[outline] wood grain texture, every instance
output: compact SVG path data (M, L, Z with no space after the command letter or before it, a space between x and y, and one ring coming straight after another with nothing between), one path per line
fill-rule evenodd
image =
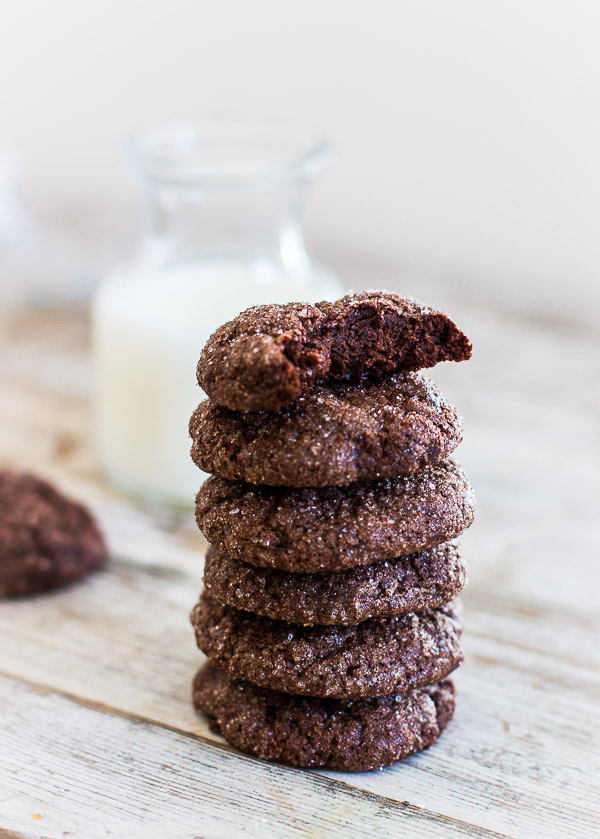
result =
M456 719L434 748L384 772L356 774L296 771L264 764L231 751L192 710L189 699L191 678L201 661L187 617L200 588L203 542L189 515L160 512L130 503L107 486L98 471L88 441L90 373L84 320L74 314L19 311L5 316L0 324L0 460L38 470L93 506L108 536L113 556L108 567L80 585L48 596L0 603L0 829L23 836L235 836L240 835L550 837L597 837L600 823L600 740L595 722L600 701L599 531L596 523L600 489L598 420L600 396L590 385L600 359L597 337L583 331L525 321L468 305L452 309L473 339L477 353L468 365L438 367L434 373L448 398L463 410L466 437L459 454L476 487L480 503L476 523L464 540L472 580L465 595L467 661L457 676L459 701Z
M110 837L157 837L179 839L206 837L228 839L243 831L245 836L305 836L363 838L366 823L372 837L385 837L408 828L415 838L443 836L448 828L457 836L495 837L499 835L463 824L395 801L360 791L315 773L303 773L262 764L256 779L256 761L214 744L203 743L172 729L126 718L1 677L0 692L4 721L0 734L0 754L10 756L12 771L1 787L0 804L6 826L21 830L28 820L43 821L43 835L49 839L75 834L91 839ZM315 824L315 802L319 808L318 829Z

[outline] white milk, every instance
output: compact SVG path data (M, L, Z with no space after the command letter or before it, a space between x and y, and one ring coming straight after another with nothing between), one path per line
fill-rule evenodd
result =
M204 394L196 384L196 366L203 346L212 331L247 307L259 303L335 299L345 292L338 278L324 270L305 276L276 275L270 265L204 263L201 268L184 266L154 274L131 271L114 272L99 288L92 307L93 340L96 371L94 418L94 436L97 452L106 471L117 484L137 494L178 505L191 506L204 476L191 461L188 421Z

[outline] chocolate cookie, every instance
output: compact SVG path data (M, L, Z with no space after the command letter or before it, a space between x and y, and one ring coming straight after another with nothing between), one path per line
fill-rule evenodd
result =
M86 575L101 564L107 553L103 537L89 512L80 504L68 499L49 483L30 474L1 469L0 474L0 597L27 595L66 585Z
M305 487L332 486L409 474L448 457L462 439L462 423L457 411L447 403L433 383L414 373L394 374L379 382L366 381L356 386L342 384L318 385L308 394L277 413L242 413L229 410L208 399L200 405L191 419L192 459L202 470L225 478L259 484Z
M215 477L208 478L196 498L196 522L209 542L215 544L227 555L250 564L295 572L333 571L406 555L440 544L459 535L470 525L474 512L474 498L468 479L453 461L449 460L407 476L370 483L358 483L343 487L288 489L251 485Z
M463 661L460 640L461 621L455 610L449 606L394 618L369 620L352 627L328 626L300 626L253 615L219 603L204 594L190 615L198 645L217 668L226 670L233 677L247 680L264 687L289 693L327 698L350 699L400 693L430 684L449 674Z
M376 379L386 374L428 368L444 360L462 361L470 358L472 350L469 340L443 312L424 306L413 299L382 291L370 291L345 297L335 303L271 305L252 307L218 329L209 339L202 352L197 369L198 383L214 401L233 410L246 411L277 411L311 390L316 383L359 382L365 377Z
M215 545L210 546L206 556L204 579L205 592L212 598L239 609L266 617L306 625L354 625L371 618L391 617L442 606L455 598L466 584L466 570L456 543L448 542L437 547L402 558L396 558L332 573L294 574L284 571L258 568L223 555Z
M347 771L363 771L377 769L391 764L432 745L453 716L455 704L455 689L450 679L444 679L428 687L415 690L406 694L350 701L307 698L285 694L258 687L249 682L232 680L223 672L206 665L196 673L193 686L194 707L213 718L213 728L235 747L260 759L307 768L326 768Z

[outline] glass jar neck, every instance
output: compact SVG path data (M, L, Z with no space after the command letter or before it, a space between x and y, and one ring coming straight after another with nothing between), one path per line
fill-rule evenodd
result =
M273 262L291 271L303 269L309 260L301 226L307 182L300 179L258 189L237 189L233 186L225 188L147 183L145 187L147 230L143 255L161 267L200 260L214 261Z

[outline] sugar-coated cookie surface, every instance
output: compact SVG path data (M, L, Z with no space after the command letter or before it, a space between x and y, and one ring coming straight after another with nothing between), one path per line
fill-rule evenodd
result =
M216 477L209 478L198 493L196 504L197 523L209 542L215 544L227 555L250 564L295 572L333 571L406 555L435 546L460 535L472 522L475 504L470 484L461 468L450 459L410 475L388 480L335 487L292 489L251 485Z
M191 419L192 459L202 470L225 478L257 484L309 487L341 485L408 474L447 458L461 441L462 423L457 411L446 401L434 384L416 373L398 373L379 381L364 380L358 385L338 384L316 385L312 391L276 413L231 411L210 399L200 405Z
M101 564L108 553L103 537L91 514L83 505L67 498L48 482L30 474L0 469L0 597L28 595L66 585L84 576Z
M217 668L226 670L233 677L247 680L263 687L294 694L343 699L380 696L404 692L433 683L453 671L462 661L462 649L460 644L461 618L452 605L394 618L368 620L355 626L300 626L253 615L219 603L203 595L190 616L199 647Z
M233 680L225 673L206 665L196 675L193 686L193 700L196 708L213 718L213 725L234 747L261 759L306 768L326 768L344 771L367 771L387 766L433 744L453 716L455 705L455 688L448 678L427 687L415 690L406 694L350 701L307 698L280 693L256 686L246 681Z
M298 303L258 306L249 309L214 332L203 349L197 368L198 383L214 401L235 411L276 411L309 392L317 383L358 382L365 378L377 379L387 374L428 368L444 360L463 361L471 356L472 348L468 339L444 312L424 306L415 300L384 291L371 291L345 297L334 303L324 302L314 305Z
M209 546L205 563L204 590L211 598L239 609L270 618L299 624L352 625L374 617L390 617L441 606L456 598L466 583L466 571L457 545L451 541L438 546L406 557L380 561L367 566L359 566L342 571L301 574L256 567L224 555L215 545Z

